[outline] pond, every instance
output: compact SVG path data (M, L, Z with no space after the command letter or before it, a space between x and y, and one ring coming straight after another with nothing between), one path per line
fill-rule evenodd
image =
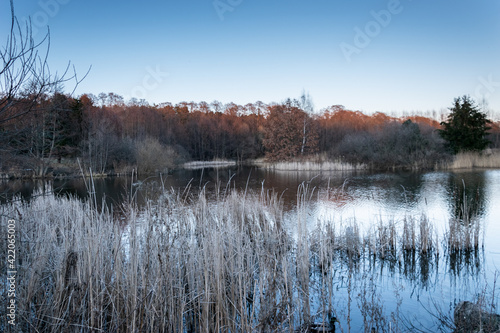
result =
M308 232L312 235L326 221L335 225L356 226L367 240L379 232L382 225L393 224L395 229L402 231L408 221L414 221L417 230L422 219L432 226L431 233L436 241L436 250L428 255L420 255L415 252L404 253L390 259L367 255L357 259L355 264L338 264L334 270L335 299L340 309L336 316L342 319L344 330L348 327L356 332L366 325L367 317L375 317L379 308L386 315L397 313L407 320L407 328L413 325L425 331L438 330L437 318L443 315L452 317L454 306L463 300L493 302L500 260L500 170L488 170L456 172L433 172L417 173L409 172L387 173L353 172L294 172L276 171L247 167L229 167L186 170L178 170L163 177L94 179L92 190L96 195L96 202L103 202L119 215L122 203L133 201L142 206L159 195L161 189L172 190L183 195L195 197L204 188L210 201L233 190L250 193L275 193L282 199L284 216L291 234L296 236L297 206L298 187L303 184L307 187L305 208ZM55 180L50 183L18 181L2 182L0 189L4 201L16 194L28 201L35 192L52 189L56 195L71 195L86 201L89 185L81 179ZM472 251L453 251L446 245L450 228L449 220L477 220L480 226L479 248ZM322 276L311 268L311 313L320 312L318 298L320 294Z

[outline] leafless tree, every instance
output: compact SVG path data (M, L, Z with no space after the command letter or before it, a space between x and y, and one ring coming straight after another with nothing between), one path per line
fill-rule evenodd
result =
M5 46L0 49L0 124L1 125L31 112L38 102L44 95L61 89L62 85L69 81L74 81L74 90L87 74L82 79L78 78L74 67L69 62L62 74L51 73L48 63L48 58L50 46L50 29L39 42L34 40L33 35L31 21L27 21L25 25L21 25L15 15L13 0L10 0L11 18L10 28Z
M306 147L307 143L308 132L310 125L311 117L314 111L314 105L312 101L312 99L309 94L304 91L303 90L299 103L299 107L305 112L307 116L304 117L303 122L302 142L301 149L301 155L304 155L304 151Z

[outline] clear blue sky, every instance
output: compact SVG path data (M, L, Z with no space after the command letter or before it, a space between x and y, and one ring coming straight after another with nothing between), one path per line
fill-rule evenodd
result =
M78 88L76 94L111 92L127 97L145 98L150 103L213 100L243 104L260 100L264 102L279 102L288 97L298 97L304 89L310 93L317 109L336 104L367 112L417 111L438 110L451 106L454 97L467 94L477 99L486 97L492 110L500 112L500 0L467 1L461 0L342 1L326 0L216 0L154 0L132 1L60 0L16 1L15 5L18 18L32 17L37 39L42 36L46 25L50 25L51 37L50 61L53 69L62 69L70 60L82 75L92 65L91 72ZM0 6L1 41L6 37L9 18L8 1L4 0Z

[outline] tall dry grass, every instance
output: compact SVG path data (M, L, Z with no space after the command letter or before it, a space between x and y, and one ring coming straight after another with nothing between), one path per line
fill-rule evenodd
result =
M313 231L309 228L307 206L313 199L314 190L303 184L297 193L297 215L285 222L283 205L278 196L264 191L259 195L230 191L220 194L215 201L208 201L203 189L197 197L167 192L141 210L129 203L124 209L125 223L111 212L97 209L95 201L84 203L74 199L39 196L29 203L15 201L2 207L2 215L18 220L18 290L18 330L45 332L293 332L297 329L307 331L315 321L331 328L336 318L340 318L340 328L350 329L352 308L357 299L366 324L378 327L384 322L379 298L367 296L374 284L364 283L365 292L354 292L361 261L371 254L380 255L381 260L400 261L404 252L432 253L437 241L426 219L422 218L418 229L413 218L401 222L380 223L373 232L363 233L355 220L338 224L331 221L319 221ZM346 313L335 300L338 290L337 279L344 266L348 283L349 299Z
M76 200L41 196L28 204L14 203L4 208L7 215L16 217L19 227L18 301L19 328L28 331L35 329L42 332L104 331L119 332L155 332L270 331L294 326L297 314L295 303L298 288L293 247L289 234L282 229L280 201L275 199L243 198L235 193L230 194L214 205L207 202L203 193L189 206L179 197L165 195L162 200L139 211L131 204L126 211L126 226L115 222L110 212L96 210L91 202L83 204Z
M188 169L194 169L211 168L224 167L235 166L237 165L236 161L226 160L216 160L218 159L211 161L195 161L187 162L183 164L183 168Z
M500 168L500 152L496 151L487 151L482 153L474 152L466 152L455 155L451 162L443 164L440 168L447 169L462 169L485 168Z
M331 159L323 155L314 155L303 159L299 159L291 161L269 162L262 160L257 160L253 161L253 164L261 168L285 171L346 171L365 170L369 168L368 165L357 163L350 163L345 161L340 158L335 159Z
M448 242L449 251L467 251L478 250L481 245L482 247L482 241L484 237L484 231L481 227L480 219L476 216L469 216L466 213L462 218L452 217L449 221L449 226L446 233Z

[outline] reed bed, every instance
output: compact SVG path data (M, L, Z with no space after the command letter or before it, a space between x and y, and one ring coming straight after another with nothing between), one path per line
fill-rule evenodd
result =
M3 215L17 220L18 257L17 268L18 330L42 332L284 332L307 331L315 322L349 328L351 301L345 304L349 310L343 318L337 314L342 306L335 302L337 286L336 277L346 266L350 293L356 276L357 265L366 257L377 256L382 260L399 261L407 251L427 254L435 251L438 241L427 219L421 218L418 229L414 218L405 219L402 223L393 220L385 225L382 221L364 235L356 222L318 221L316 228L309 230L306 203L312 199L313 190L302 184L298 192L296 220L285 221L282 203L277 195L262 191L261 195L231 191L218 195L216 201L208 201L204 189L196 197L166 192L156 202L150 202L142 210L129 203L124 208L125 223L112 212L98 209L94 200L83 203L75 199L40 195L27 204L17 200L2 207ZM359 303L369 324L382 319L381 307L376 304L369 305L370 298L361 292ZM475 245L476 230L469 238ZM450 229L449 235L463 230ZM468 239L457 238L458 245ZM2 236L2 248L7 244Z
M487 151L482 153L474 152L468 152L460 153L455 156L452 161L443 165L441 169L463 169L486 168L500 168L500 151Z
M470 217L458 218L454 217L449 220L449 227L447 231L447 237L449 250L454 251L469 251L478 250L482 245L482 241L484 237L484 233L481 227L479 218L475 217Z
M184 169L193 169L212 168L223 167L236 166L237 162L236 161L226 160L216 160L212 161L195 161L187 162L182 165Z
M481 226L481 221L474 208L474 203L467 196L465 192L465 182L464 185L464 192L462 202L458 207L457 214L449 219L448 230L446 231L448 250L452 252L464 252L476 251L483 246L484 236L484 230Z
M369 169L368 165L359 163L355 164L346 162L339 158L333 160L323 155L314 155L316 156L311 156L306 159L299 159L290 161L268 162L262 159L253 161L253 164L261 168L285 171L348 171L365 170Z

